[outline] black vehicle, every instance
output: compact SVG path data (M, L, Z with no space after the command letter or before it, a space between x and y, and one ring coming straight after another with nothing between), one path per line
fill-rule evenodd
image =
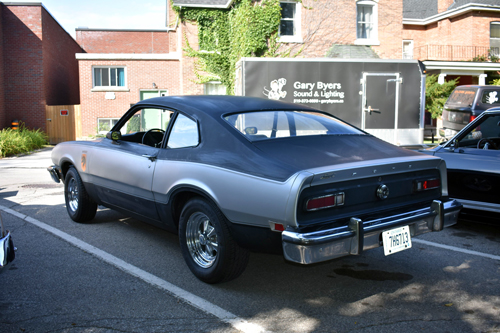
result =
M442 116L443 122L443 127L439 129L439 133L442 139L447 140L454 136L468 124L474 120L478 116L487 109L500 106L500 86L478 85L464 85L456 87L445 103Z
M450 197L458 200L463 204L464 208L461 212L463 220L471 220L497 224L500 220L500 114L500 108L493 108L484 112L449 141L429 149L420 150L424 153L442 158L446 162L448 179L448 191Z

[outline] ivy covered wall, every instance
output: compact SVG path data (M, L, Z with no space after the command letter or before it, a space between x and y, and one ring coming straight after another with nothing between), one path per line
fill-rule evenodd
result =
M258 2L250 0L236 0L229 9L218 9L178 7L174 8L183 22L192 22L198 26L198 50L191 46L185 37L185 41L187 46L184 50L189 57L196 58L195 67L195 74L200 84L212 81L219 81L226 86L228 94L233 94L233 86L236 62L243 57L258 56L275 56L284 55L279 53L278 32L281 16L281 9L279 0L265 0Z

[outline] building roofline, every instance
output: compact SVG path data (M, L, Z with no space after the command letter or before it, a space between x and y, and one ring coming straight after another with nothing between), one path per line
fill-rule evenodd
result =
M205 8L219 8L226 9L230 7L234 1L235 0L228 0L226 4L224 5L218 5L202 4L182 3L177 3L173 4L173 6L180 7L186 7Z
M44 6L42 2L8 2L0 1L0 5L9 6L38 6L45 10L49 15L60 27L77 45L81 48L81 47L76 41L71 34L67 31L66 30L49 10Z
M157 29L131 29L125 28L121 29L113 28L93 28L79 27L74 30L76 31L107 31L128 32L167 32L175 30L176 29L171 28Z
M10 2L0 1L0 5L1 4L8 6L42 6L44 5L40 2Z
M75 56L77 60L180 60L180 52L172 52L170 53L76 53Z
M447 18L451 18L465 14L474 11L500 11L500 6L482 4L474 3L470 3L454 9L450 10L422 19L407 19L403 18L403 25L416 25L423 26L431 24Z

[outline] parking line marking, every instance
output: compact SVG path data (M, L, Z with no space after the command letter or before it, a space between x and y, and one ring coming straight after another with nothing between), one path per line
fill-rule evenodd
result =
M418 239L412 239L412 242L428 245L453 251L478 256L500 261L500 256L489 254L471 250L464 249L452 246L436 243L424 240Z
M62 239L88 253L119 269L148 283L163 290L206 313L213 315L222 321L231 325L236 329L246 333L252 333L269 332L259 325L251 323L246 320L239 317L205 300L156 276L145 271L122 260L79 239L64 232L45 223L1 205L0 210L32 224Z

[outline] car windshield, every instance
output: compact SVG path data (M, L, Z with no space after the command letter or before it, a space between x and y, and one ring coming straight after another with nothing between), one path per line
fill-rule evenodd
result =
M223 118L233 126L250 140L255 141L269 139L301 136L324 135L347 135L349 134L360 135L365 133L329 115L318 112L290 111L262 111L227 115Z

